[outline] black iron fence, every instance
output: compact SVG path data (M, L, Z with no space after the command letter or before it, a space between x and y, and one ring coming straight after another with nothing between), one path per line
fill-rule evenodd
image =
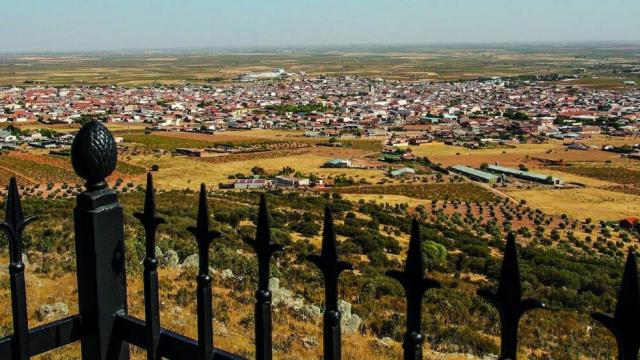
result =
M29 329L22 252L22 235L25 228L34 218L23 215L16 182L13 178L9 183L5 220L1 226L9 237L11 298L13 321L13 335L0 339L0 359L23 360L79 340L83 359L129 359L129 344L146 350L147 358L238 360L243 358L214 347L211 278L209 272L209 247L212 241L223 235L210 229L206 187L201 185L196 226L189 228L198 243L199 269L196 279L198 340L189 338L163 328L160 321L157 266L159 261L155 256L156 230L165 220L157 216L152 176L148 173L144 211L135 215L145 228L146 253L144 261L144 279L145 321L131 316L127 312L123 211L117 200L116 192L107 187L105 178L114 171L117 159L117 149L111 133L99 122L89 122L76 135L72 149L72 161L76 173L87 181L87 190L78 195L74 214L79 313L45 325ZM517 359L518 321L526 311L544 307L544 303L531 299L522 299L518 260L514 233L507 240L498 291L480 290L478 294L488 300L499 312L501 324L501 359ZM341 335L337 288L341 272L352 269L352 265L339 259L331 207L326 207L321 254L309 256L308 260L315 264L324 276L325 303L323 334L324 360L341 359ZM414 218L404 271L391 271L387 274L401 283L406 292L407 320L403 346L405 359L422 359L421 307L424 293L440 283L426 277L421 247L419 222ZM272 327L271 294L268 288L271 256L284 248L271 242L268 208L264 195L260 199L256 238L248 241L257 254L259 271L255 307L255 357L259 360L272 359ZM636 329L640 319L640 298L635 254L628 254L615 315L593 314L594 318L607 327L617 339L619 359L626 360L637 359L640 343L640 334Z

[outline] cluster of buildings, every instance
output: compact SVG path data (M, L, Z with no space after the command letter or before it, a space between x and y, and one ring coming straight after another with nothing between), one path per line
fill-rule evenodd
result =
M144 123L159 130L215 132L229 130L281 128L305 130L307 136L332 138L369 137L387 139L389 144L418 144L436 139L480 146L484 143L519 135L577 139L599 133L627 135L640 133L640 89L612 90L575 87L568 83L538 82L495 78L483 80L458 82L413 82L351 77L300 76L287 77L283 69L266 73L246 74L242 83L171 86L154 85L131 88L111 86L0 88L0 127L4 124L32 122L52 123L77 122L89 115L109 122Z
M297 188L313 186L321 187L324 185L322 181L318 180L312 183L310 179L306 178L291 176L280 175L273 178L274 179L255 178L236 179L228 186L237 190L271 189L274 188Z
M20 145L25 145L33 148L52 149L69 146L72 144L74 138L74 134L53 134L45 135L39 132L36 132L25 135L16 134L9 130L0 128L0 150L4 149L7 150L15 150Z

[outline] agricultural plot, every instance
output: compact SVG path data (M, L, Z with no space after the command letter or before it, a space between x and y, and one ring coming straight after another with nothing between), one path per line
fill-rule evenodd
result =
M8 182L10 177L16 177L19 185L29 187L38 185L45 188L49 183L56 187L65 183L71 186L78 184L82 184L83 180L76 175L72 167L69 157L53 155L32 152L30 153L12 153L8 155L0 156L0 186L5 186ZM146 168L130 164L124 161L119 161L115 172L111 175L110 179L123 178L130 178L146 173Z
M0 157L0 172L16 173L27 179L32 183L62 183L66 182L71 183L82 182L69 167L58 166L57 161L47 157L36 155L27 156L23 155L17 156L10 155Z
M288 54L276 53L234 53L212 54L205 52L190 52L186 54L140 54L114 55L102 54L99 59L93 55L71 54L34 57L21 55L7 56L4 64L0 64L0 83L7 85L24 83L41 84L68 84L81 82L87 84L116 84L130 86L153 83L177 84L186 81L193 83L203 83L213 77L219 77L228 83L239 74L254 71L266 71L286 64L287 70L294 72L304 71L310 74L359 75L406 80L454 81L492 76L510 76L534 74L565 73L567 69L589 67L596 61L603 66L599 69L592 69L580 80L572 83L602 88L619 88L623 79L637 79L633 74L617 74L613 78L606 65L635 64L635 47L604 52L594 48L565 48L529 47L525 49L498 47L482 49L474 48L420 47L408 46L401 48L366 48L335 50L330 51L319 49L309 52Z
M190 148L203 148L209 146L210 143L206 141L193 139L186 139L174 137L154 135L152 134L128 134L123 136L125 143L133 143L141 145L149 149L174 150L181 147Z
M572 174L598 179L600 180L618 184L640 184L640 171L627 168L611 166L566 166L564 167L553 167L555 170Z
M479 186L469 182L461 182L459 183L433 183L421 185L407 185L403 184L348 187L337 188L330 190L337 192L347 194L366 194L373 195L377 194L388 195L398 195L416 199L443 200L480 201L495 201L497 197L493 193Z
M518 200L523 199L533 206L539 208L548 213L557 214L565 213L572 217L581 218L589 217L600 220L611 220L616 221L629 216L636 216L638 213L638 204L640 200L638 196L603 189L593 188L584 188L586 189L556 190L521 190L509 191L508 194Z

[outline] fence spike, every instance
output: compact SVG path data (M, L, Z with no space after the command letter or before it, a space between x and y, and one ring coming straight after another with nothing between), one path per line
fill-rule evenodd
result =
M522 293L517 251L515 239L515 233L512 232L507 235L507 241L504 254L500 280L497 292L495 293L485 289L480 289L477 293L491 303L497 310L499 314L501 322L501 353L499 359L505 359L516 360L517 356L518 334L518 325L521 318L527 311L538 308L545 308L546 304L534 299L522 299Z
M306 258L313 263L320 269L323 274L325 289L325 307L323 327L323 334L324 340L323 347L325 360L337 360L341 359L341 329L340 325L341 315L337 305L338 299L337 289L338 279L341 272L345 270L352 270L353 266L349 263L338 260L337 244L331 207L328 204L325 208L323 234L321 255L310 255Z
M37 218L33 217L24 218L17 185L16 178L12 177L9 182L8 191L6 202L5 221L0 224L0 228L4 230L7 235L9 244L10 260L9 268L12 306L13 338L13 353L16 359L24 360L29 358L29 336L24 268L24 264L22 260L22 236L25 226Z
M272 359L272 309L271 307L272 295L269 289L270 263L271 258L274 252L284 250L281 245L271 243L271 237L270 222L267 203L265 194L263 192L260 197L256 234L255 240L247 239L242 239L248 244L253 247L257 255L258 261L258 289L255 294L256 301L255 310L255 324L256 360L268 360Z
M196 227L191 226L187 228L196 238L198 245L199 267L199 273L197 277L197 302L198 324L198 342L199 348L198 359L203 360L210 360L213 355L213 323L212 302L211 279L209 275L209 247L213 239L221 237L221 233L209 229L209 219L207 199L207 192L205 184L201 184L200 190L198 211Z
M387 272L387 276L394 278L401 283L406 293L407 305L407 330L404 337L403 347L405 360L413 360L422 359L422 343L424 340L421 330L422 300L424 294L428 289L441 287L438 281L425 277L425 272L424 257L422 249L420 230L420 225L417 219L413 218L410 241L404 271L391 270Z
M155 195L152 175L150 171L147 174L147 184L144 205L144 211L133 214L143 224L145 231L145 249L146 251L144 263L144 289L146 330L147 342L147 360L155 360L159 359L160 323L158 280L157 268L158 266L158 260L155 253L157 228L160 224L166 223L164 219L157 216L156 211Z
M602 313L593 313L592 317L610 330L616 338L618 347L618 360L637 360L640 349L640 336L636 327L640 322L640 292L638 286L638 280L636 256L634 252L630 250L626 262L616 308L613 316Z

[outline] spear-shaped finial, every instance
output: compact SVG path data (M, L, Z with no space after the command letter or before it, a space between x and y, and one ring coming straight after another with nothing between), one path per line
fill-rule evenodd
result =
M133 215L140 220L144 227L145 231L145 248L146 252L144 262L144 291L146 328L145 326L147 341L147 359L152 360L159 360L160 323L159 302L158 279L157 271L158 263L155 252L157 226L166 222L163 218L156 216L156 210L155 195L152 175L149 171L147 174L147 184L144 205L144 212L138 212Z
M0 228L3 228L9 237L10 253L11 262L22 262L22 235L26 226L37 218L34 216L24 217L18 190L17 182L15 177L11 177L8 188L8 194L6 202L5 221L0 224Z
M209 247L213 239L221 237L221 233L209 229L209 219L207 199L207 192L205 184L201 184L197 219L197 223L195 227L191 226L186 229L195 236L198 243L199 267L199 273L197 277L197 303L198 325L198 359L205 360L210 360L212 355L213 347L213 320L212 303L211 278L209 275Z
M310 255L306 258L316 265L323 273L325 288L325 308L323 326L323 333L324 341L323 345L324 359L329 360L337 360L341 359L341 329L340 324L341 314L338 308L338 295L337 286L340 273L353 268L351 264L340 260L338 256L336 236L334 227L332 211L328 204L325 208L323 234L322 249L320 255Z
M595 313L591 316L608 328L616 338L618 346L619 360L637 360L640 347L640 333L638 330L638 324L640 324L640 292L638 286L638 281L636 257L635 253L631 250L628 255L623 276L615 312L613 316L601 313Z
M486 289L479 289L477 293L488 301L498 310L501 321L501 354L499 359L506 359L515 360L517 356L517 348L518 326L520 319L527 311L538 308L544 308L545 304L537 300L531 299L526 299L522 300L522 293L517 251L514 232L508 234L503 261L500 281L497 293L494 293Z
M258 214L257 227L255 240L247 239L242 239L255 249L258 259L258 272L259 276L258 285L258 289L255 294L256 299L255 314L256 360L270 360L272 357L272 331L271 308L272 295L269 290L270 262L273 253L284 249L281 245L271 243L271 238L270 221L265 193L261 193Z
M137 212L133 214L143 225L145 229L146 240L145 245L147 258L155 258L156 232L158 225L166 223L165 219L156 215L156 204L152 173L148 171L147 176L147 181L144 205L144 209L143 213Z
M411 234L404 271L391 270L387 272L387 276L391 277L400 282L405 290L407 302L407 330L405 334L403 346L404 350L404 360L422 359L422 347L423 337L421 333L421 319L422 299L425 292L430 289L441 287L438 281L425 277L424 255L422 249L420 230L420 225L417 219L413 218Z
M260 200L258 212L256 235L255 240L247 239L242 239L255 250L258 257L259 267L259 282L258 286L259 290L268 291L269 267L270 261L273 254L284 249L282 245L271 243L271 237L270 220L266 197L263 192L260 196Z
M9 185L6 203L5 221L0 224L0 228L6 232L9 241L10 259L9 269L10 279L12 305L13 335L13 340L17 350L15 354L15 359L25 360L29 358L29 339L26 292L24 273L24 264L22 260L22 236L25 226L36 219L33 217L24 218L17 185L15 177L11 177Z
M198 213L197 216L197 223L195 227L191 226L187 228L196 238L199 250L199 269L201 274L208 274L208 268L209 254L208 250L211 243L214 239L223 236L220 232L209 229L210 224L208 210L207 192L205 184L203 183L200 188Z

